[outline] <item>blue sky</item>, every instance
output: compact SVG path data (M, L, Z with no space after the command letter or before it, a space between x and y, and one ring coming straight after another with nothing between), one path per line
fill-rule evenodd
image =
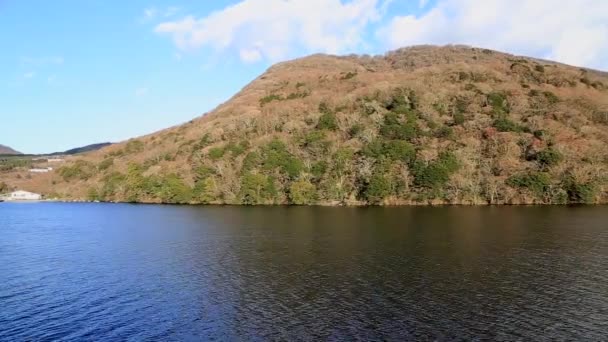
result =
M396 47L425 43L439 44L462 43L554 59L577 65L608 69L608 2L601 0L577 0L556 10L552 0L490 0L482 2L471 0L348 0L139 1L75 0L38 1L0 0L0 114L0 143L27 153L41 153L59 151L92 143L123 140L187 121L208 111L231 96L275 62L316 52L377 54Z

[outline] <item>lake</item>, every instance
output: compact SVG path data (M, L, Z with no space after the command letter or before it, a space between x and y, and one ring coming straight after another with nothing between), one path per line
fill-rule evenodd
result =
M608 335L608 207L433 207L371 208L272 207L196 207L114 204L0 203L0 341L46 340L255 341L280 340L328 341L409 340L605 340Z

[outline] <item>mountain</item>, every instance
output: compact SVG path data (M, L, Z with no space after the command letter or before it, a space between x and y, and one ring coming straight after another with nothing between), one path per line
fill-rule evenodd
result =
M275 65L215 110L184 124L72 158L56 172L30 180L30 188L62 198L136 202L239 204L405 205L410 204L517 204L608 203L608 73L466 46L417 46L390 52L382 56L343 56L315 55Z
M105 143L100 143L88 145L81 147L75 148L62 152L58 152L50 154L51 155L73 155L82 153L95 151L108 146L112 145L112 143L107 142Z
M0 146L0 155L17 155L21 154L21 153L7 146L1 145Z

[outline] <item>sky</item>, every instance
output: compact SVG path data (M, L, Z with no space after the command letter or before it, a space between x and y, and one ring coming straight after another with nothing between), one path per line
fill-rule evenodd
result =
M558 2L551 0L218 0L211 1L117 0L65 0L43 1L0 0L0 143L26 153L49 153L100 142L117 142L188 121L209 111L229 98L274 63L318 52L336 54L382 54L392 49L419 44L465 44L547 59L608 71L608 0L573 0Z

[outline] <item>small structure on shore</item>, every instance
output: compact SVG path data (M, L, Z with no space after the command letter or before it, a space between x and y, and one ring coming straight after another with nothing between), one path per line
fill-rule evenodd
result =
M3 196L0 196L0 199L7 201L37 201L42 199L42 195L26 191L20 190L9 193Z
M29 169L29 172L32 173L47 173L53 170L53 168L51 167L47 167L45 168L35 168Z

